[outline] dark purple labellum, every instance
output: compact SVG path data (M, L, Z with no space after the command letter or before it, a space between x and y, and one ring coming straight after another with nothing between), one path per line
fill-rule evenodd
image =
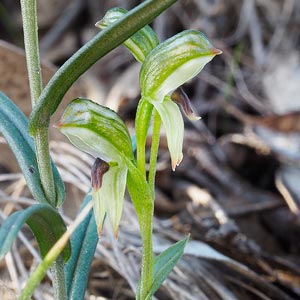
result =
M195 115L191 105L190 101L188 97L184 91L181 87L179 87L172 93L171 98L173 101L179 105L186 116L191 120L197 120L200 118Z
M99 158L96 158L91 170L91 179L92 187L94 191L98 191L101 188L102 184L102 180L103 176L109 169L109 164Z

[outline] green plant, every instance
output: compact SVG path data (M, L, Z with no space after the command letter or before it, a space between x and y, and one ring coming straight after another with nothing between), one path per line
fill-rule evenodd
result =
M23 211L14 212L2 225L0 231L0 257L6 253L23 224L27 223L36 237L43 260L33 273L19 298L28 300L50 266L53 274L53 284L55 292L55 299L83 299L88 277L88 273L105 217L107 217L116 235L121 217L125 190L127 186L138 217L143 247L141 278L137 289L136 300L151 300L153 295L171 271L178 260L182 256L188 237L172 246L154 258L152 246L152 223L155 194L155 176L161 124L165 127L173 171L182 159L183 120L176 102L182 105L183 109L191 119L198 119L193 113L187 97L179 87L197 74L213 57L221 52L213 47L202 33L192 30L188 30L178 34L164 42L160 43L155 33L147 24L177 0L147 0L129 12L119 8L110 10L101 21L95 24L103 30L69 59L58 71L42 91L37 33L35 0L21 0L27 61L33 110L29 122L22 113L4 94L0 94L1 107L0 114L0 129L16 156L28 185L34 197L39 203ZM68 231L56 208L64 201L64 186L58 172L49 155L48 136L50 117L56 110L64 94L77 78L101 57L123 42L141 64L140 81L142 96L137 108L135 128L136 134L136 158L132 144L131 138L125 124L115 112L86 99L75 99L67 107L60 122L55 125L77 147L95 157L95 163L91 171L92 191L84 200L80 214ZM146 173L146 161L145 148L148 131L153 117L152 141L148 177Z

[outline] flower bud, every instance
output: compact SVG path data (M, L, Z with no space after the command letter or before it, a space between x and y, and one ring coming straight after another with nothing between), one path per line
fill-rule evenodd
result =
M136 59L138 61L142 63L149 52L159 44L159 40L158 40L157 36L151 28L151 27L147 25L138 31L123 43L131 52ZM95 26L101 29L103 29L109 26L117 21L127 13L126 9L120 8L113 8L107 11L103 19L97 22Z

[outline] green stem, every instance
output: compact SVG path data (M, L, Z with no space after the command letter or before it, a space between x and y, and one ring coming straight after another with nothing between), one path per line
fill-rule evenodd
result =
M61 300L65 300L67 296L66 289L65 277L64 266L64 260L62 255L58 256L56 260L55 260L50 268L52 276L53 277L52 282L54 290L54 299Z
M146 159L145 150L145 146L143 147L137 147L137 166L138 168L145 177L146 175L146 165L145 163Z
M31 97L32 107L35 105L42 91L42 81L40 61L39 53L38 38L37 17L36 0L21 0L21 9L23 21L24 36L24 40L26 56L27 66L29 81Z
M150 187L153 193L153 196L155 193L155 182L156 168L158 151L159 145L160 137L161 119L157 111L155 109L154 114L153 129L152 136L152 140L150 158L148 181Z
M143 218L141 226L141 233L143 246L142 263L141 270L140 293L140 300L145 300L147 295L150 290L152 284L153 276L153 269L154 259L152 241L153 214L154 210L154 205L152 197L151 200L151 205L143 205Z
M73 55L56 73L44 89L37 104L32 113L30 121L30 132L33 136L39 128L48 129L51 115L55 112L64 95L73 83L88 69L103 56L122 43L137 31L149 23L161 13L178 0L147 0L142 3L130 11L116 22L99 33Z
M140 218L141 222L141 232L143 247L141 275L139 300L144 300L151 288L153 277L153 269L154 259L152 241L152 234L154 206L154 188L157 156L159 145L161 121L159 114L155 111L154 114L154 119L151 150L150 157L150 164L148 181L148 185L151 191L152 196L146 199L142 198L143 201L142 206L142 218ZM136 129L141 131L141 138L139 143L137 143L137 156L138 168L145 177L145 137L147 133L150 117L152 113L152 105L147 104L144 108L143 104L141 107L145 109L144 114L140 113L137 115L141 116L140 120L143 128L139 128L139 124ZM146 99L144 103L149 103Z
M145 177L141 172L131 161L127 161L128 171L127 186L138 216L143 246L142 264L141 273L141 278L140 283L139 292L136 299L145 300L146 296L150 289L152 284L153 272L153 263L154 261L152 245L152 225L154 204L152 192Z
M21 9L23 21L24 38L28 75L30 88L32 108L36 105L42 90L42 79L39 53L38 36L37 15L36 0L21 0ZM48 130L43 130L39 128L36 133L35 138L35 143L38 167L42 184L47 199L55 208L56 200L56 194L49 150L48 135ZM53 265L52 269L53 279L53 283L55 294L55 299L64 300L66 299L66 292L64 270L64 263L62 258L58 258Z
M159 114L155 109L154 114L154 119L152 137L151 151L150 156L150 163L148 181L149 186L152 193L151 203L148 208L144 203L143 216L143 220L141 233L142 237L143 245L142 268L141 277L140 300L146 299L146 297L151 287L153 278L153 269L154 259L152 241L153 214L154 212L155 178L157 157L159 145L160 136L161 120Z
M31 299L32 294L39 284L44 277L47 271L58 256L57 254L53 256L52 252L51 255L47 254L45 258L43 260L38 267L30 277L26 285L18 299L21 300L27 300ZM56 298L54 299L65 300L67 296L62 295L63 289L59 288L58 290L54 285L55 296L61 295L61 298ZM59 275L60 271L56 267L56 271L53 273L54 277L53 283L55 283L58 278L56 275ZM55 265L52 266L55 267Z
M32 107L35 107L42 91L42 82L40 60L39 55L38 36L37 17L36 0L21 0L21 7L23 23L24 39L28 74L31 96ZM47 198L50 203L55 207L56 197L52 169L50 161L50 157L48 141L48 131L44 130L39 127L37 130L35 137L35 144L37 156L37 161L42 184Z
M136 139L137 149L137 166L138 168L145 177L146 179L146 157L145 152L146 142L152 114L153 109L153 105L146 99L142 98L139 102L136 115L135 122Z

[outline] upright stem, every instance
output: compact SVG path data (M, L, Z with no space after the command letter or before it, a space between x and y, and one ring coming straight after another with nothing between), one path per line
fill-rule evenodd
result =
M153 110L153 105L146 99L142 97L138 105L135 121L136 138L137 148L137 166L144 176L146 177L146 159L145 150L148 131L150 124L151 119Z
M138 147L138 144L137 146L137 166L138 168L145 177L146 175L146 165L145 163L146 159L145 146L143 147Z
M36 0L21 0L21 8L23 21L24 39L25 48L29 82L30 86L32 108L37 104L39 97L42 91L42 81L40 61L39 55L38 34ZM48 137L48 128L39 127L35 135L35 142L37 161L42 184L47 199L54 207L56 203L56 194L50 157ZM60 256L54 264L52 268L53 280L53 284L55 292L55 299L62 300L66 300L66 292L64 270L64 264L63 260Z
M159 115L156 110L154 113L154 119L151 150L150 157L150 166L149 171L148 182L152 195L151 202L143 203L143 215L141 227L141 233L143 245L142 267L141 276L140 296L140 300L146 299L147 294L151 288L153 277L153 267L154 259L152 241L152 231L154 207L154 195L155 193L154 188L156 169L156 165L158 149L159 145L160 135L161 120Z
M155 109L154 114L154 120L152 136L152 140L150 158L150 163L148 181L149 186L153 196L151 200L151 207L144 206L142 230L143 250L141 279L140 300L144 300L151 287L153 278L153 267L154 259L152 241L152 228L154 208L155 190L155 184L156 164L159 145L160 136L161 120L159 115Z
M151 198L151 205L143 205L143 220L141 226L141 232L143 247L142 261L141 272L140 295L140 300L145 300L148 292L149 292L152 284L153 276L153 268L154 260L152 240L152 227L153 217L154 203Z
M36 0L21 0L21 9L23 21L24 39L28 74L31 96L32 108L36 105L39 97L42 91L42 81L40 61L39 53L38 38L37 13L36 4ZM48 129L41 127L35 136L35 143L38 166L42 184L47 198L50 203L55 207L56 198L55 187L53 177L52 169L50 161L50 157L48 141Z
M32 107L35 105L42 91L42 79L39 53L38 38L37 17L36 0L21 0L21 9L23 20L24 36L24 40L26 55L27 66L29 81L31 97Z
M50 268L51 272L53 278L52 281L54 289L54 299L61 300L65 300L66 298L66 287L65 280L62 280L62 278L65 278L64 265L64 260L61 254L60 256L58 256L56 260L55 260Z
M153 193L154 196L155 192L155 182L156 168L158 151L159 145L160 137L161 119L157 111L155 109L154 114L153 128L152 139L151 150L150 155L150 159L149 172L148 179L149 185Z

